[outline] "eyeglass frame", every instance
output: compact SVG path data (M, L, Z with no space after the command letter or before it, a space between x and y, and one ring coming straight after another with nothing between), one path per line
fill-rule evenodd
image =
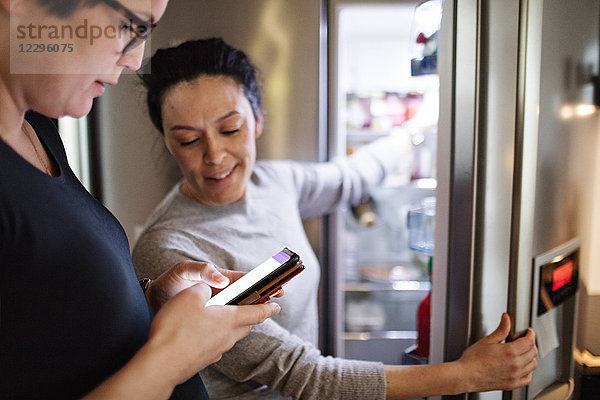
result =
M121 52L124 55L141 44L148 39L152 31L157 25L150 20L146 21L143 20L117 0L101 0L101 2L112 8L130 21L129 31L134 35L128 43L126 44Z

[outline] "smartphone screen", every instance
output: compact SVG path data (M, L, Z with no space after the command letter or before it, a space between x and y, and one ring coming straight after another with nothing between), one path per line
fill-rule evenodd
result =
M283 273L298 264L299 260L299 256L287 248L285 248L262 263L231 284L226 288L207 301L206 306L215 305L236 304L246 296L259 291Z

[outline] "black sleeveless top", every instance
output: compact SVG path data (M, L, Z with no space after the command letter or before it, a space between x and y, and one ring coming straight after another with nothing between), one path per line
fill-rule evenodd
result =
M0 140L0 399L77 398L84 395L123 366L146 341L153 314L139 286L131 261L127 237L115 217L92 197L80 183L69 167L61 140L52 122L39 114L27 113L26 117L59 167L60 176L51 177L38 170ZM174 391L172 398L191 399L208 399L200 377L196 375Z

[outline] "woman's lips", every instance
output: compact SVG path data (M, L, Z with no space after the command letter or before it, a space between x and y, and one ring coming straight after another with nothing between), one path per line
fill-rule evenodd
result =
M237 165L232 168L223 172L216 173L212 174L211 175L206 177L206 179L216 184L225 184L229 182L229 180L233 178L234 173L235 169L236 171Z
M102 96L103 95L105 91L105 87L103 82L99 81L95 81L94 83L97 90L98 96Z
M214 179L216 180L223 179L230 175L233 170L233 168L229 170L220 174L216 174L208 178L210 179Z
M105 85L107 85L114 86L118 82L113 80L109 81L96 80L95 82L94 80L94 86L97 90L98 95L96 96L101 96L104 94L105 90Z

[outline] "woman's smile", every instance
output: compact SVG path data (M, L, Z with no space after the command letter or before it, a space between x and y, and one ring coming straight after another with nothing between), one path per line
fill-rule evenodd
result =
M234 174L235 169L236 171L237 165L236 166L221 173L215 173L205 177L207 179L214 182L215 183L223 184L228 183L232 180L227 178L234 178Z

